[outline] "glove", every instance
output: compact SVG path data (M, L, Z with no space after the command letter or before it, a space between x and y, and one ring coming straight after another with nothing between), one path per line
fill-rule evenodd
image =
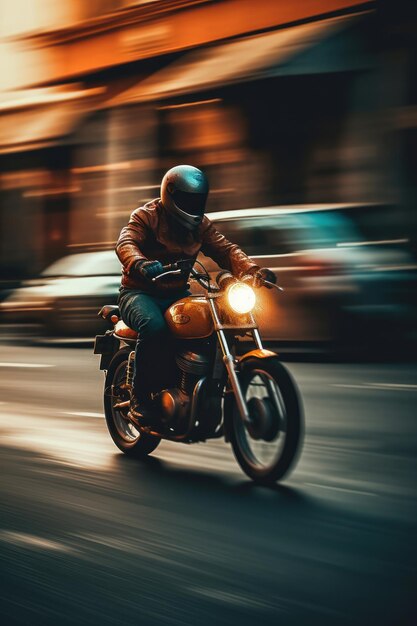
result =
M140 274L147 280L152 281L152 279L160 275L165 271L162 265L159 261L154 261L142 260L135 263L135 270Z
M270 289L273 287L269 285L264 285L263 281L267 281L276 285L277 277L273 271L267 268L261 268L253 273L242 278L242 280L250 283L252 287L257 288L264 286Z

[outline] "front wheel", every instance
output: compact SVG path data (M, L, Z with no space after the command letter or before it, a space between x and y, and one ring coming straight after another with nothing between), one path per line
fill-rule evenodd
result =
M130 392L126 385L126 373L129 353L131 349L123 349L116 353L111 362L106 376L104 402L105 416L108 429L111 436L117 447L127 455L136 458L144 458L154 451L160 442L160 438L145 433L141 433L135 424L128 419L128 407L117 408L122 403L130 400Z
M243 362L239 380L251 419L249 427L243 423L235 401L229 415L226 416L230 441L234 454L242 470L253 480L260 483L271 484L284 477L294 463L300 448L303 426L303 415L301 401L295 384L287 369L275 358L262 359L252 358Z

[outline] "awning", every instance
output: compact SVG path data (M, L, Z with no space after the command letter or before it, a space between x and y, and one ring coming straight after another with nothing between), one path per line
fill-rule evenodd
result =
M54 145L60 139L70 134L87 114L92 110L93 104L104 93L104 89L71 90L53 89L48 88L24 91L9 95L0 106L0 154L26 151Z
M362 22L367 13L359 15L349 15L274 31L191 52L108 102L108 106L118 106L137 102L156 101L176 96L208 90L216 87L276 76L336 72L347 70L358 69L369 64L365 51L361 49L363 38L340 36Z

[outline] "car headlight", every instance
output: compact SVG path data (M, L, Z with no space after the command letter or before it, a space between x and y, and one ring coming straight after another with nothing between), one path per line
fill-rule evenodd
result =
M239 282L233 284L229 287L227 295L229 304L236 313L242 314L249 313L254 307L256 303L256 296L254 290L249 285Z

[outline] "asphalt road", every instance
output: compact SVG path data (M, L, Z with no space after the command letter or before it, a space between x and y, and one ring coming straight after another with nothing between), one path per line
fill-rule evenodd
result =
M294 472L276 489L258 487L249 482L235 463L230 449L223 442L193 445L163 443L146 463L133 462L119 453L108 436L102 416L102 373L98 371L98 358L85 349L12 346L0 345L1 505L1 624L178 625L185 626L267 624L308 626L312 624L410 626L417 623L416 597L417 529L417 366L412 364L347 365L297 363L288 365L298 381L305 405L306 431L303 452Z

